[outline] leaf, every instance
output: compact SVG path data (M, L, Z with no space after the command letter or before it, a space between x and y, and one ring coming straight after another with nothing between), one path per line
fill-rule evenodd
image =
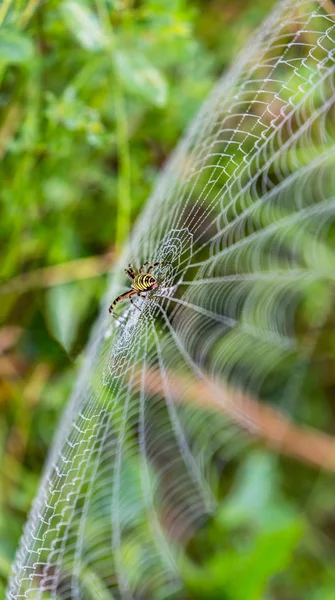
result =
M210 600L226 599L233 600L258 600L265 597L271 577L286 569L290 565L294 553L304 533L304 523L298 518L287 523L271 531L263 531L250 543L246 540L245 544L236 550L232 549L219 552L213 555L200 566L184 558L183 575L187 587L192 593L194 598Z
M115 52L115 65L120 78L125 88L129 93L140 96L156 106L162 107L166 104L167 98L167 83L165 79L162 75L142 54L131 51L119 50Z
M69 352L78 330L82 318L86 311L90 298L89 294L85 294L82 287L71 283L56 286L48 290L47 297L48 318L50 329L53 335L63 346Z
M112 595L111 591L107 589L103 581L93 569L86 568L81 571L80 576L81 582L85 590L88 594L90 598L94 598L97 600L113 600L114 596Z
M20 64L28 62L32 57L34 53L34 47L30 38L19 32L4 28L0 30L0 61L10 64Z
M11 563L10 562L6 557L1 554L0 555L0 575L3 577L8 577L10 570Z
M68 27L83 47L91 51L98 51L106 48L108 41L98 20L94 13L80 3L71 0L62 3L61 9L63 16Z
M235 600L243 600L248 597L248 600L257 600L264 597L266 591L271 577L286 569L290 565L294 553L300 540L301 540L304 530L303 522L298 519L275 531L265 532L259 536L250 552L244 556L239 556L240 560L235 562L230 573L230 589ZM242 588L240 584L241 579L244 583Z
M237 475L237 479L231 492L219 513L219 519L222 523L227 524L231 527L234 524L242 523L251 520L260 524L264 518L271 498L275 495L277 484L276 478L275 459L270 455L259 450L250 453L242 465Z

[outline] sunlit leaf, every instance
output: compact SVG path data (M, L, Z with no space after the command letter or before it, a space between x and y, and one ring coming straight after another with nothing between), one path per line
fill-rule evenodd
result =
M34 47L32 41L25 35L16 31L3 28L5 29L0 29L0 61L10 64L16 64L25 63L31 59L34 52Z
M81 3L69 0L63 3L62 6L62 13L68 27L83 47L91 51L97 51L103 49L106 45L107 42L105 34L96 16L89 9Z
M132 94L141 96L149 102L157 106L161 107L165 105L167 98L167 82L159 71L141 54L130 51L117 51L115 54L115 63L120 78L126 90Z
M86 310L90 297L84 293L80 286L69 283L50 288L47 295L47 316L50 329L55 338L62 344L67 351L69 351L76 336L81 319Z

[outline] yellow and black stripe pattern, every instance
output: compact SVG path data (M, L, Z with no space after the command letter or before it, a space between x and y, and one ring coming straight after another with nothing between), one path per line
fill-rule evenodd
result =
M133 289L140 292L144 292L152 290L155 287L157 287L157 281L155 277L151 274L149 273L145 273L143 274L139 274L135 276L132 287L133 287Z
M109 307L109 311L114 317L118 319L118 316L113 313L115 306L120 302L129 297L130 302L141 312L141 309L137 306L133 300L133 296L135 295L146 298L146 296L141 296L142 292L147 292L157 288L159 284L156 278L150 273L151 269L158 265L165 264L170 264L165 262L154 262L146 261L139 269L138 274L131 263L125 271L125 272L132 281L131 289L117 297ZM148 266L146 274L141 270L146 266Z

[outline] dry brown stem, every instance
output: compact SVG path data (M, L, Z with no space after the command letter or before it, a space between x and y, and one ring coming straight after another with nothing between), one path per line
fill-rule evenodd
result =
M177 403L187 403L209 411L213 411L224 414L255 436L261 439L268 446L277 452L300 460L323 469L335 471L335 439L329 435L307 427L300 427L296 425L285 415L278 410L264 404L247 394L204 379L194 382L176 377L168 373L167 378L170 396ZM146 373L144 386L147 392L153 395L165 395L164 385L158 371L148 369Z
M322 7L325 12L326 12L335 19L335 6L332 1L333 0L318 0L318 2Z

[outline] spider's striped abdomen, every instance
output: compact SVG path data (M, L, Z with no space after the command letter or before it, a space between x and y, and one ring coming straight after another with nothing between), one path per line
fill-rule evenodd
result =
M140 274L135 277L133 285L132 288L141 292L149 291L158 287L158 283L156 279L152 274L148 273L143 273L145 274Z

